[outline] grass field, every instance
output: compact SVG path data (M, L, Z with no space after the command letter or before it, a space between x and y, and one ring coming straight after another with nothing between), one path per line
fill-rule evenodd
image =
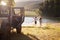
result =
M10 39L13 40L60 40L60 27L22 27L22 34L18 34L14 33L10 35ZM7 38L9 38L8 36ZM4 38L4 40L5 40L5 39Z
M22 28L22 32L26 35L28 36L33 40L60 40L60 28L56 27L52 28L43 28L35 27L31 28L33 27L29 28L30 27L26 28Z

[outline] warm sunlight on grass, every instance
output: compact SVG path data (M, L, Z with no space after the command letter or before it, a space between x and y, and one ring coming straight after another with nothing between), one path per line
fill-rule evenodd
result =
M34 27L29 28L31 27L23 27L22 30L23 33L27 35L31 38L33 39L31 40L38 40L36 39L43 40L60 40L60 28L56 27L58 28L54 27L48 27L50 28L44 27L46 28L42 27L44 28Z

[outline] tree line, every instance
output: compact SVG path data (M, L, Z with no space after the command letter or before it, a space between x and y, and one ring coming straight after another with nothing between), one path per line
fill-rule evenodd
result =
M60 0L48 0L44 1L44 2L40 4L40 8L39 9L42 13L42 15L50 17L60 17Z

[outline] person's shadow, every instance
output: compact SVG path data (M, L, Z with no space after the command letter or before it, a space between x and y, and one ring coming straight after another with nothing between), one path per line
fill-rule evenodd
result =
M22 33L23 34L11 33L13 34L9 35L10 36L6 38L6 36L4 39L4 35L0 35L0 40L33 40L31 38L26 35Z
M10 35L10 37L11 35L10 40L33 40L31 38L26 35L22 33L23 34L14 34Z

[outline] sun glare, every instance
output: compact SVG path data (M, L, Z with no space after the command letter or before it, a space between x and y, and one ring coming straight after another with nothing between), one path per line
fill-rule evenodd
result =
M6 2L2 1L1 0L1 5L6 5Z

